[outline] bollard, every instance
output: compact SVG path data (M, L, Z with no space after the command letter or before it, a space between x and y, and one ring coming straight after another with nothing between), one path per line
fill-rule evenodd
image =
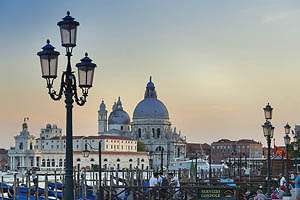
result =
M13 199L16 200L16 180L17 182L16 178L16 174L14 174L14 178L13 191L14 195Z
M1 195L2 198L0 199L4 200L4 195L3 186L4 182L4 178L2 175L1 180L1 193L2 197Z
M35 186L35 200L38 200L39 195L38 190L39 189L38 186L39 181L39 177L40 176L36 175Z
M56 171L55 169L54 174L55 178L54 176L55 186L55 197L57 200L57 193L58 195L57 190L57 180Z
M20 192L19 179L17 179L17 190L18 200L20 200Z

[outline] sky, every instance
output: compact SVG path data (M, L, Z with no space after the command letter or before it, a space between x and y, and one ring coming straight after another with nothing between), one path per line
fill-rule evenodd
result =
M88 52L90 58L97 64L93 87L89 90L88 102L82 107L74 105L73 118L74 135L97 135L97 113L102 97L110 111L114 101L120 96L124 107L131 117L135 107L143 98L145 88L151 74L156 87L159 99L167 106L172 124L186 136L188 142L209 143L224 138L235 140L243 138L253 139L265 143L261 126L264 122L263 108L269 101L274 110L272 123L275 127L276 144L283 145L284 126L287 122L293 127L300 122L300 10L300 1L262 0L247 0L243 1L229 0L163 0L116 0L64 1L60 0L44 1L27 0L23 1L0 0L0 7L0 70L0 147L7 148L14 145L14 136L19 134L24 117L29 117L29 132L38 137L41 128L45 127L47 123L56 124L65 131L65 112L64 101L55 102L48 97L45 79L41 78L39 58L36 54L46 43L48 38L61 54L59 58L59 77L66 66L66 61L57 24L66 14L67 10L79 22L77 44L73 51L72 64L75 72L75 64ZM55 81L55 89L59 87L59 78Z

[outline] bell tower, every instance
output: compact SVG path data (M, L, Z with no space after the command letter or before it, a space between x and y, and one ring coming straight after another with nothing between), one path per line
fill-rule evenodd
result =
M103 99L100 105L100 110L98 112L98 135L100 135L106 132L107 132L107 115L106 104L105 106L104 101Z

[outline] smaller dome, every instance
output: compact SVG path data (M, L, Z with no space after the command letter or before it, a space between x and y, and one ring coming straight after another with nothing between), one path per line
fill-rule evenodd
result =
M51 127L51 124L47 124L46 127L48 129L52 128Z
M113 110L110 114L108 119L108 123L109 125L116 124L120 124L129 125L130 123L130 118L128 114L123 110L122 103L119 96L117 104L116 101L113 106Z
M119 124L130 125L130 118L128 114L123 110L116 110L111 113L110 114L108 119L108 123L109 125L114 124Z

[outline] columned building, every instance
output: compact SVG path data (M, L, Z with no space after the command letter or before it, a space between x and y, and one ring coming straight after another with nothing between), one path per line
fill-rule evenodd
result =
M28 118L24 118L24 122L22 125L22 130L18 135L14 137L15 141L15 147L11 147L9 151L8 150L9 161L9 165L10 169L16 169L21 170L28 169L34 166L34 158L35 154L34 149L34 136L30 135L29 131L28 130L28 123L27 125Z
M99 135L116 135L128 137L144 143L148 152L151 156L150 165L155 169L159 168L162 162L164 167L168 167L171 160L182 159L186 157L186 138L176 131L176 128L172 128L168 110L164 103L158 99L154 84L150 76L150 80L147 85L143 100L138 103L133 112L132 122L130 122L130 118L126 111L123 108L120 98L115 102L113 106L107 122L105 121L107 114L106 106L103 101L100 105L100 109L98 112L98 131ZM108 130L105 132L107 125L108 123Z
M148 152L137 152L137 141L131 138L113 135L102 135L100 136L73 136L73 167L76 168L79 164L81 168L85 168L89 169L94 165L99 165L99 142L101 142L102 168L107 169L136 169L134 168L146 169L149 165ZM15 147L12 147L9 151L9 161L10 159L9 168L12 170L29 169L33 167L36 167L42 170L63 170L65 166L66 137L62 133L62 129L57 127L57 125L46 124L46 128L41 129L40 137L34 140L34 137L30 135L27 129L28 127L26 122L23 123L23 129L19 135L15 137ZM84 158L82 154L84 150L88 150L91 152L89 158Z

